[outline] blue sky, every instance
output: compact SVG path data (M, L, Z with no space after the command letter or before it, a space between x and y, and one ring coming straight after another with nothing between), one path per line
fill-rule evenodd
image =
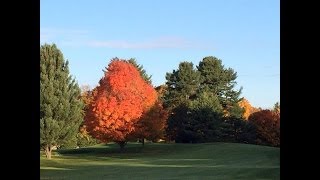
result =
M184 61L194 62L195 67L205 56L215 56L221 60L225 67L233 68L238 74L238 87L243 86L242 94L254 107L271 108L275 102L280 101L280 0L174 0L156 0L152 1L142 0L90 0L69 0L65 1L40 0L40 44L49 43L55 43L70 63L69 67L72 75L76 78L80 86L86 84L92 87L96 86L103 75L102 71L108 64L111 58L115 57L124 58L136 58L139 64L143 65L148 74L152 75L153 85L165 84L165 74L178 67L179 62Z

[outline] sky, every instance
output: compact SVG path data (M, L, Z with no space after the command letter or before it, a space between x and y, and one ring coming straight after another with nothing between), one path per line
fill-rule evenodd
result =
M55 43L69 62L70 73L76 80L80 86L85 85L96 86L103 75L103 71L113 57L117 57L121 59L135 58L152 77L153 86L157 86L165 83L165 74L178 68L179 63L183 61L193 62L195 68L205 56L214 56L222 60L222 64L227 68L233 68L238 74L236 89L243 88L241 96L246 98L254 107L272 108L275 103L280 101L280 0L274 0L173 0L135 0L66 0L40 0L40 45Z

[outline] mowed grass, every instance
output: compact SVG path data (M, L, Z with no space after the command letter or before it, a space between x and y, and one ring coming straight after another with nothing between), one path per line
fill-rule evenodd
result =
M228 143L183 144L163 144L161 143L147 144L143 148L141 144L132 143L127 145L124 152L120 152L118 144L99 145L87 148L64 150L54 152L52 160L47 160L41 152L40 161L40 179L74 179L78 180L85 179L91 180L100 179L198 179L222 179L226 180L231 179L262 179L280 179L280 148L244 144Z

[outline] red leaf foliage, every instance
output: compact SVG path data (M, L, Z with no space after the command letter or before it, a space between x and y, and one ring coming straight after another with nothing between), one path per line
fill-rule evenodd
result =
M114 141L126 141L126 136L135 129L134 125L145 111L149 109L155 102L157 98L157 94L153 87L143 80L138 70L131 64L125 61L126 60L113 59L108 66L103 78L101 79L97 88L97 92L93 98L93 100L89 106L85 119L85 123L90 134L103 142Z
M274 112L270 110L261 110L250 115L248 120L254 124L256 126L258 138L258 143L261 144L269 144L273 146L280 146L280 114Z

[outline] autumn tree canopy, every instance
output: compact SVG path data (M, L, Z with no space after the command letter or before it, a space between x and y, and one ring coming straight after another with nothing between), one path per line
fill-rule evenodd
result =
M143 65L139 64L138 63L135 58L132 58L127 61L128 62L135 66L139 72L141 76L144 80L150 84L152 84L152 79L151 81L152 76L147 74L145 68L144 70Z
M137 68L125 60L122 60L115 58L110 63L104 72L104 77L99 82L97 89L97 93L94 97L92 102L89 106L85 119L85 123L90 134L94 137L104 142L113 141L117 142L122 149L127 141L127 135L135 130L135 124L142 114L154 104L157 98L156 92L151 85L146 82L141 76Z
M62 52L57 48L55 44L51 45L45 44L40 47L40 145L45 151L47 158L51 159L51 151L53 146L60 146L75 138L80 125L83 120L83 103L80 97L80 89L74 79L69 74L68 61L65 61Z

